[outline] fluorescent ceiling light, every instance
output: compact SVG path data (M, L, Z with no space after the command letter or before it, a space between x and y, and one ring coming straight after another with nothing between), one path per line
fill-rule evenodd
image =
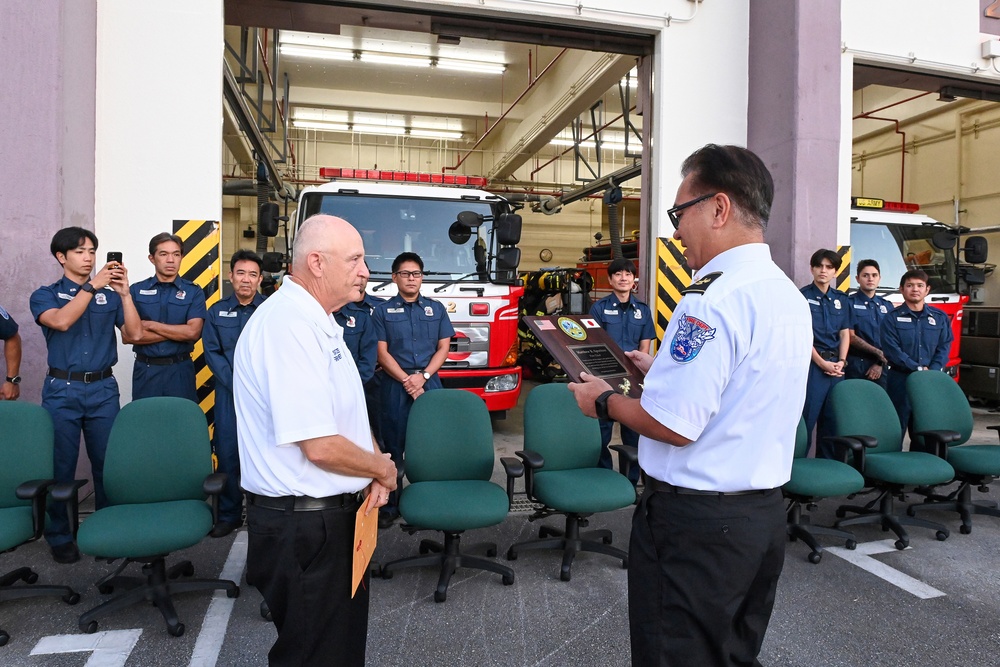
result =
M308 129L338 132L349 132L350 128L347 124L293 119L292 124L293 128Z
M603 141L601 144L602 149L624 151L626 146L623 142L609 141ZM549 143L556 146L573 146L574 142L570 139L566 139L554 138ZM596 149L596 144L592 141L583 141L578 145L582 148ZM633 152L641 152L641 145L630 145L629 150Z
M353 124L293 119L292 126L299 129L311 129L320 131L398 136L408 135L417 138L459 140L463 139L463 133L456 131L447 131L418 128L410 128L388 125Z
M412 56L400 54L393 54L377 53L362 51L360 55L361 62L380 64L394 65L414 67L431 67L431 58L420 56Z
M351 61L355 59L355 54L351 51L319 47L288 44L282 44L280 47L280 54L287 56L293 56L340 61Z
M506 64L481 61L462 60L447 58L438 58L435 66L439 69L491 74L503 74L506 69Z
M409 130L409 135L413 137L424 138L449 139L456 140L460 140L464 137L461 132L453 131L431 130L425 129L413 128Z

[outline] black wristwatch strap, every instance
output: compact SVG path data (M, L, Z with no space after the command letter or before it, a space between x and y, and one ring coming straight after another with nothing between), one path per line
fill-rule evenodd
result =
M81 285L80 290L93 294L97 291L95 287L88 281Z
M610 418L608 411L608 401L610 396L616 393L614 390L608 390L598 396L595 402L595 410L598 418L606 420Z

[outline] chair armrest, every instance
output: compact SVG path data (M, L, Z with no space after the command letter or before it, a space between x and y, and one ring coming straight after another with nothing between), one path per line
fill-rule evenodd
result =
M51 489L49 494L54 501L66 503L66 508L71 529L71 533L75 538L79 524L79 499L78 490L86 484L88 480L75 480L70 482L56 483ZM44 505L42 510L44 514Z
M516 458L510 457L501 457L500 461L505 471L507 479L506 489L509 501L512 505L514 490L514 479L524 476L525 468L522 462Z
M514 454L524 462L525 466L525 492L529 499L535 500L533 492L533 480L535 471L544 467L544 459L541 454L532 450L517 450Z
M846 453L849 449L853 454L851 465L864 475L865 461L865 449L877 446L877 439L870 436L829 436L823 438L824 442L832 443L837 448L839 452L843 452L844 458L838 459L842 462L846 462Z
M990 426L987 426L987 429L996 431L998 432L998 436L1000 436L1000 425L994 425Z
M55 484L55 479L37 479L24 482L17 487L15 491L16 497L21 500L29 500L45 494L51 486Z
M203 492L209 496L212 512L213 524L218 523L218 507L219 495L222 493L228 474L215 472L206 477L203 483Z
M619 444L609 446L609 449L618 453L619 472L628 477L632 466L637 464L638 460L638 451L636 447Z
M855 440L859 442L865 448L873 448L878 445L878 441L876 437L868 435L848 435L847 438Z
M958 441L962 435L956 431L950 430L930 430L914 433L924 439L926 445L930 445L930 451L941 458L947 459L947 450L950 443Z

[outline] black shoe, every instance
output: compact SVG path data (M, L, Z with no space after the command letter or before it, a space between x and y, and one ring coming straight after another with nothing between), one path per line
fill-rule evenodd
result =
M212 538L221 538L227 536L242 525L242 521L237 522L219 521L212 529L209 534Z
M379 529L387 529L392 526L399 515L398 510L383 510L385 509L379 511L378 524Z
M79 550L74 542L69 542L51 547L52 556L54 561L61 564L71 564L79 561L81 557Z

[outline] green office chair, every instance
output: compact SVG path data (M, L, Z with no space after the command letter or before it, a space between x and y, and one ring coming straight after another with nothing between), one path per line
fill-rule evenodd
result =
M937 485L951 481L955 474L954 469L943 459L925 452L902 450L902 433L894 406L885 391L878 384L862 379L840 381L831 391L828 399L835 435L858 441L862 445L853 451L853 465L863 476L867 484L879 491L878 497L865 506L841 506L837 511L837 517L844 517L847 511L861 515L836 522L836 528L865 523L879 523L884 530L891 530L897 535L896 548L902 550L909 545L909 537L902 525L913 525L934 530L938 540L946 540L950 533L944 525L909 516L896 514L893 499L898 495L902 500L905 489Z
M171 580L195 573L192 564L186 560L167 569L165 563L166 554L196 545L207 536L215 521L217 499L225 479L225 474L212 473L211 448L205 416L197 404L183 398L157 397L137 400L124 406L114 421L107 447L104 471L104 485L109 505L94 512L79 528L77 542L81 551L97 557L124 560L117 569L97 583L99 593L108 594L120 585L128 590L83 614L79 620L79 628L86 633L96 632L98 625L97 618L145 600L151 601L162 613L170 635L181 636L186 628L179 621L171 599L177 593L199 590L225 589L230 599L239 596L239 587L230 580L202 579ZM134 562L143 563L141 578L119 576L125 567Z
M1000 475L1000 446L984 444L967 444L973 429L973 417L967 398L956 382L944 372L914 372L908 378L906 387L912 408L912 423L916 441L914 446L942 457L954 468L959 488L945 497L929 491L925 503L910 506L907 511L911 516L923 510L955 511L961 515L960 533L971 534L973 513L1000 517L1000 511L994 501L972 499L971 492L974 484L983 492L989 491L987 485ZM993 430L1000 430L1000 426L989 426Z
M46 506L46 494L53 483L53 426L48 412L36 404L0 400L0 467L0 552L10 551L23 544L40 538L43 532ZM0 576L0 601L40 596L56 595L72 606L79 601L80 595L67 586L18 586L17 582L36 583L39 576L28 567L22 567ZM0 628L0 647L8 642L9 634Z
M811 549L807 559L814 564L821 562L823 550L816 539L816 535L839 537L844 540L848 550L856 548L855 534L835 528L810 524L810 516L802 514L803 504L808 505L820 499L852 494L864 489L864 479L858 471L841 461L826 459L808 458L809 442L804 420L800 419L796 434L796 444L790 479L782 488L783 495L789 502L787 513L787 529L790 540L802 539Z
M413 403L407 425L405 463L405 476L408 483L400 492L399 509L405 524L401 527L411 534L420 530L441 531L444 536L444 543L422 539L419 548L420 555L401 559L382 565L381 577L389 580L397 569L431 565L440 569L439 581L433 597L436 602L444 602L452 575L458 567L476 568L500 574L504 585L513 585L515 576L513 570L492 560L469 555L460 549L461 534L467 530L492 526L501 523L509 513L510 499L503 489L490 481L494 464L493 433L489 413L482 399L464 390L442 389L424 393ZM518 460L503 461L509 475L517 473L517 469ZM497 549L495 544L485 544L487 556L495 557Z
M525 491L529 499L544 506L528 518L532 521L556 514L566 515L565 529L561 531L544 525L539 530L539 540L512 545L507 554L508 560L515 560L520 550L555 549L563 551L560 578L565 582L571 580L571 568L576 552L583 551L600 553L621 559L623 569L628 566L628 552L610 546L613 537L609 529L581 533L580 528L587 525L587 517L595 513L615 510L634 504L636 496L634 488L626 476L613 470L598 467L601 439L598 421L581 413L572 394L564 383L537 386L527 396L524 413L524 434L525 450L516 452L526 465Z

